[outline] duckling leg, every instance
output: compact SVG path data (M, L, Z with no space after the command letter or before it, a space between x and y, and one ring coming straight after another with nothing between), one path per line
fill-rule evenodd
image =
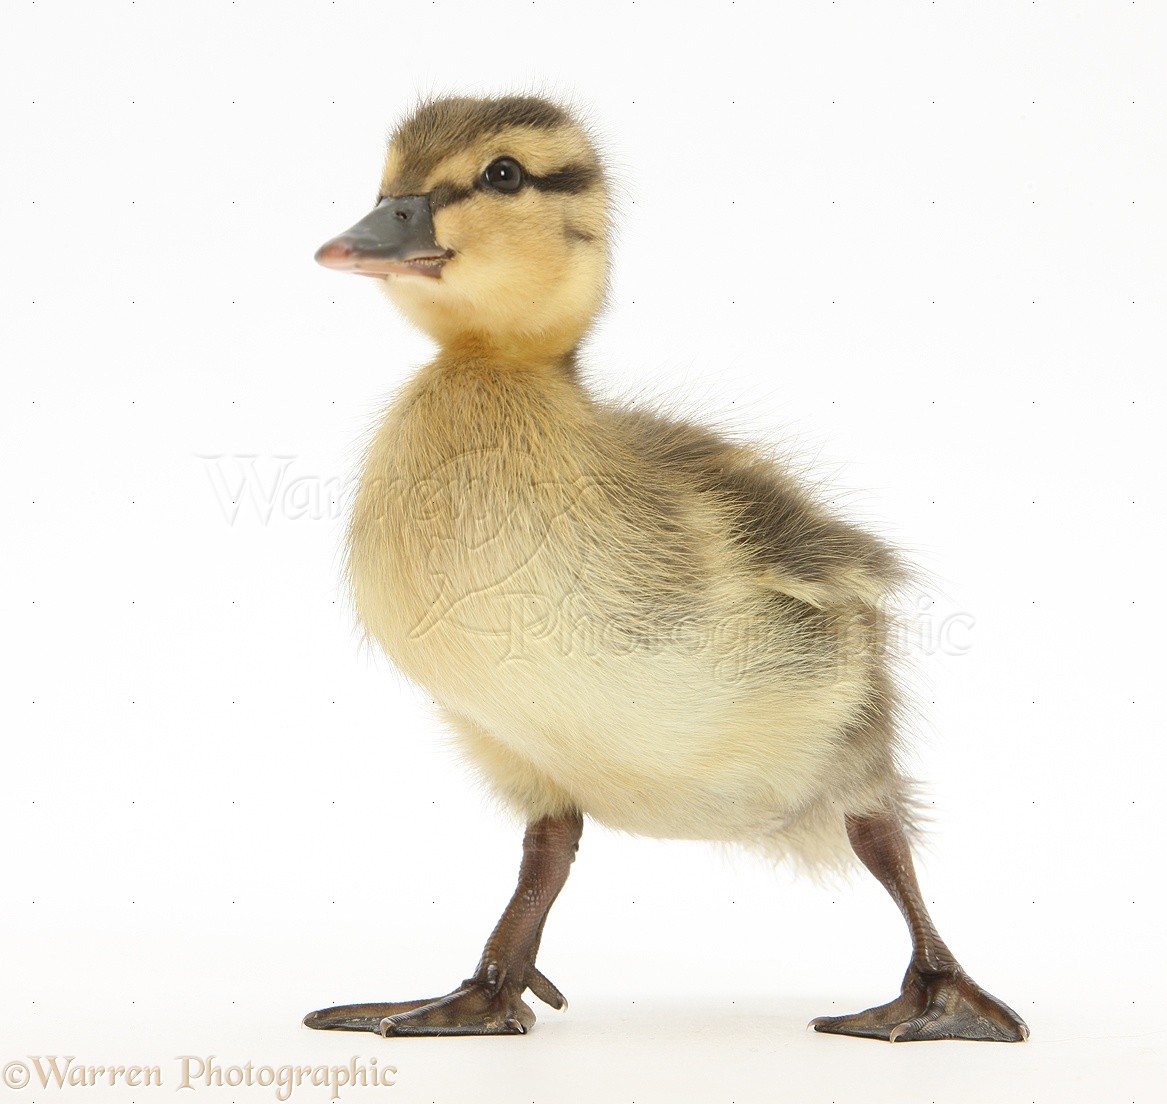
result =
M900 822L894 814L847 818L848 837L856 854L887 890L903 914L912 936L913 954L898 997L887 1004L849 1015L817 1018L810 1023L817 1031L898 1041L954 1039L1009 1042L1026 1040L1030 1031L1025 1023L1011 1008L981 988L967 976L937 932L928 913L917 882L910 853Z
M567 1002L557 988L536 969L534 964L547 914L566 881L582 831L582 816L577 811L532 822L526 830L518 883L511 900L487 942L475 973L451 993L441 997L394 1003L337 1006L310 1013L303 1022L311 1028L371 1031L387 1036L525 1034L535 1022L535 1014L521 998L526 988L555 1009L565 1009Z

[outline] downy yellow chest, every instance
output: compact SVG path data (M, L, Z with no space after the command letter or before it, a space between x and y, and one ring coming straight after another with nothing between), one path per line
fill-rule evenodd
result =
M555 639L583 619L600 616L596 580L601 544L593 538L603 525L596 499L601 490L586 441L587 400L570 383L530 369L477 363L445 364L440 361L418 373L389 408L368 452L349 534L349 573L356 610L367 632L405 672L451 708L469 708L511 660L531 661L535 652L548 656L571 645Z

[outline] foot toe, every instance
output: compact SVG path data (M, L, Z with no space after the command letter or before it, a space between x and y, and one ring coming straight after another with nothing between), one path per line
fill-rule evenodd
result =
M317 1030L340 1030L378 1032L382 1021L385 1017L404 1013L432 1002L432 998L404 1002L346 1005L330 1007L311 1012L302 1021L305 1026Z

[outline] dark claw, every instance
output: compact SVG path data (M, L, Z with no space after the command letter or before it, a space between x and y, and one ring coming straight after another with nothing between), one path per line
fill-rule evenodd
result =
M527 977L527 986L536 997L556 1010L566 1010L568 1005L566 999L556 986L532 965L528 970Z

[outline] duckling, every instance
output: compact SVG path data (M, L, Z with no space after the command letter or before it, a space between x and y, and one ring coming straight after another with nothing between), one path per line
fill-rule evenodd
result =
M816 866L860 862L883 884L909 924L913 954L898 997L867 1011L812 1020L816 1031L897 1041L957 1038L1018 1042L1029 1035L1022 1018L966 975L930 920L911 864L912 793L898 762L897 691L882 610L909 572L890 546L836 516L763 450L672 416L602 401L581 382L576 354L606 295L611 227L606 171L587 129L570 110L541 97L438 98L421 104L391 136L375 208L315 254L324 266L373 278L405 317L436 341L439 353L401 388L369 444L347 536L347 579L357 615L368 637L433 698L464 755L527 824L517 887L470 977L439 998L331 1007L308 1014L307 1026L404 1036L522 1034L536 1021L525 992L560 1010L567 1001L535 964L544 923L574 861L585 817L625 832L656 837L734 842Z

